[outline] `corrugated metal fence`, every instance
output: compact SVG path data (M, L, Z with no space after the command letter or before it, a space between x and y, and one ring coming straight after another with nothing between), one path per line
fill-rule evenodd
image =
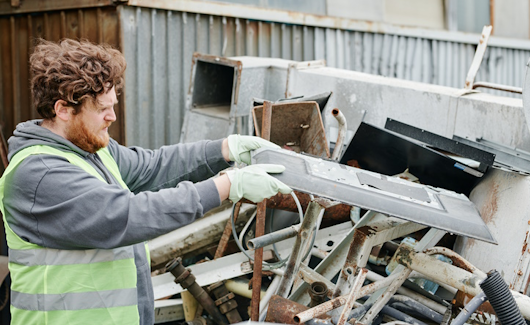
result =
M55 40L65 37L87 37L93 41L105 41L120 47L127 59L126 86L119 110L120 120L110 133L123 143L155 148L161 145L178 142L185 109L191 71L191 58L193 52L225 56L253 56L283 58L299 61L325 59L328 66L398 78L454 87L462 87L480 35L421 30L412 28L393 33L400 28L389 28L378 31L330 28L309 26L285 22L272 22L266 15L260 20L121 5L98 8L87 8L0 16L0 112L4 127L4 135L9 136L17 122L35 117L29 98L27 60L32 48L32 37L40 37ZM476 80L522 87L526 62L530 54L530 42L525 40L505 40L497 38L495 42L491 41ZM513 94L481 89L505 96L519 96Z
M305 60L325 59L328 66L398 78L459 88L463 85L476 48L474 44L445 40L416 37L295 25L217 16L125 6L119 8L123 37L123 50L129 63L127 75L126 115L127 137L128 143L151 147L178 142L191 70L191 56L194 51L222 56L254 56L284 58L300 61ZM476 80L522 87L526 62L530 54L529 48L516 48L489 46ZM519 96L483 89L504 96ZM528 47L527 41L520 41L524 46Z

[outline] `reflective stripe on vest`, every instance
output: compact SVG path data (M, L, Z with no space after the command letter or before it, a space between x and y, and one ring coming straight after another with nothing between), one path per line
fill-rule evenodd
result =
M70 324L85 323L120 324L139 324L139 317L137 305L136 272L133 247L129 246L108 250L99 249L83 250L63 250L47 248L26 242L13 232L7 221L3 200L6 177L28 156L39 154L55 155L65 158L71 163L104 182L103 177L87 162L83 158L72 152L64 152L48 146L31 146L15 154L0 180L0 209L3 215L9 251L9 265L12 281L11 292L12 290L11 304L12 324ZM123 188L127 188L120 175L118 167L106 147L97 152L103 163Z

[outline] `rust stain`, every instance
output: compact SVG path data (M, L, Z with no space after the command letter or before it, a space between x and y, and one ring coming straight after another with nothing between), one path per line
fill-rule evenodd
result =
M526 231L526 233L522 249L522 253L520 254L524 255L527 248L528 242L527 242L529 231Z
M496 213L498 209L498 205L497 201L498 199L499 185L496 183L494 183L490 190L486 199L480 210L482 218L486 224L494 223L493 218Z

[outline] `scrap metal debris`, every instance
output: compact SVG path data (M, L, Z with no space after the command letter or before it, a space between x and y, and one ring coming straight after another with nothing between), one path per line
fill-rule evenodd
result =
M281 174L273 175L294 189L293 195L277 195L255 206L245 201L229 206L203 219L204 231L216 238L201 245L193 241L185 249L169 242L188 236L191 228L181 229L156 242L151 249L156 272L153 276L158 323L191 324L257 323L304 324L525 324L530 318L530 298L526 294L530 280L530 252L524 244L519 259L497 265L501 271L482 269L485 264L473 251L503 251L507 239L497 222L510 211L498 189L508 192L515 186L527 188L530 157L523 151L478 139L451 138L406 124L398 119L386 117L385 128L363 121L366 111L354 112L346 107L325 107L330 103L345 103L334 98L343 83L338 82L324 94L277 101L259 100L250 95L251 87L242 88L238 83L249 79L242 61L221 60L195 54L192 79L202 87L222 79L223 70L211 80L200 75L204 64L215 71L215 64L237 66L238 78L232 79L236 93L246 100L231 104L238 118L243 116L245 101L252 98L247 122L249 133L269 139L283 149L259 149L252 153L252 163L282 163L287 169ZM286 93L296 92L302 84L298 64L290 64L281 81L287 80ZM323 68L320 64L311 69L312 77L318 78L314 71ZM219 98L235 100L233 96L218 93ZM513 281L506 267L516 270ZM194 94L195 105L200 101L202 94ZM237 123L230 119L230 130ZM277 69L277 63L265 69ZM329 77L327 69L320 77ZM347 80L342 72L338 79ZM199 308L192 308L192 304L198 302ZM202 232L197 227L190 232Z

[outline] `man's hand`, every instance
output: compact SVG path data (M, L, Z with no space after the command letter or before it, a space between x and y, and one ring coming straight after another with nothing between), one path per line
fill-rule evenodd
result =
M236 134L228 136L227 140L229 155L229 160L239 163L243 162L248 165L251 165L251 160L250 151L263 147L276 148L280 148L279 146L273 143L263 139L259 137L251 136L243 136Z
M280 181L268 174L269 173L280 173L284 171L285 167L281 165L269 164L258 164L238 169L227 170L226 174L230 180L231 184L229 194L229 199L234 203L238 201L242 198L245 198L255 203L261 202L262 200L273 196L280 192L284 194L288 194L292 192L292 189Z

